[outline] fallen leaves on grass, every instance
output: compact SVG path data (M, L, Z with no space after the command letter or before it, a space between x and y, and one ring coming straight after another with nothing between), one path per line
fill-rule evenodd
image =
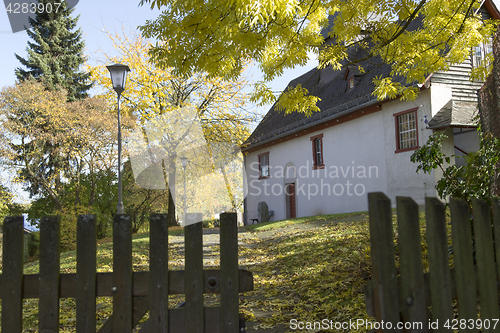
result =
M259 307L265 311L272 311L273 315L266 318L259 318L259 328L272 328L279 324L289 327L291 319L307 322L319 321L326 319L336 322L344 322L357 319L374 320L366 314L363 290L370 277L371 272L368 222L366 220L359 222L331 224L309 231L298 231L291 233L277 231L275 237L270 240L253 239L251 248L240 247L240 256L246 259L239 263L254 273L255 291L245 294L247 299L240 301L240 307L248 312L253 308Z

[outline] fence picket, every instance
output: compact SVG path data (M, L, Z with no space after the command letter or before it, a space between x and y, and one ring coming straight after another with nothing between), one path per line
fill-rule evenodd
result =
M399 291L400 299L400 308L405 322L413 322L426 323L427 317L425 302L425 288L422 261L422 252L418 205L410 197L397 197L397 209L398 231L399 236L398 241L400 260L401 287ZM428 332L428 325L423 325L423 327L410 329L406 332Z
M39 284L39 309L43 309L39 313L39 329L40 333L51 332L59 332L59 300L60 254L60 218L57 216L48 216L41 218L40 229L39 274L40 283Z
M130 216L118 214L114 216L113 225L113 280L114 284L113 288L113 332L128 333L132 332L132 323L133 319L132 310L132 246L131 220Z
M77 278L76 317L76 329L77 333L95 332L96 324L96 318L95 314L96 310L96 219L95 215L79 215L77 221Z
M426 220L428 255L432 313L433 322L438 321L440 327L434 332L448 332L452 331L442 326L446 321L453 318L451 286L451 277L448 260L448 247L445 214L445 209L443 203L436 198L426 197Z
M155 214L150 216L150 285L149 283L150 324L151 332L167 333L168 325L168 303L169 285L168 262L168 214Z
M203 229L201 221L202 219L202 214L189 214L191 219L187 222L191 223L185 227L185 302L185 333L204 333L204 316L203 275L203 238L202 240ZM196 223L192 222L193 215L198 217Z
M220 215L220 271L220 288L221 296L220 317L221 333L237 333L239 330L239 282L238 259L237 213L224 213Z
M497 280L494 257L493 240L493 236L491 226L491 211L489 205L483 200L473 199L473 220L476 252L476 256L478 275L478 282L482 320L489 319L499 319L499 314L498 299L497 292L491 292L497 290ZM483 328L483 332L494 332L493 325L489 328Z
M368 193L369 206L370 232L372 267L374 292L373 290L375 315L377 322L390 322L395 326L400 319L399 312L398 293L397 274L395 264L392 215L390 199L384 194L380 192Z
M426 198L425 203L426 216L427 250L429 272L423 274L423 285L415 280L421 276L421 250L419 246L418 213L416 204L409 198L397 197L400 268L401 275L391 282L399 287L400 294L380 282L390 280L391 274L384 276L391 269L391 264L394 260L394 250L391 242L392 232L390 225L390 200L382 193L369 193L370 238L372 255L372 279L365 287L366 309L370 316L374 316L379 323L390 311L394 311L394 303L400 304L401 311L397 313L405 323L405 332L415 328L414 324L419 322L425 324L417 331L450 332L459 328L461 332L489 332L498 331L500 313L497 290L500 278L500 201L493 201L492 207L484 200L472 199L474 218L471 226L469 204L462 199L450 198L450 205L454 268L450 269L448 241L444 204L436 198ZM423 311L418 319L409 313L412 309L407 308L408 295L412 295L412 284L422 288L425 297L411 299L427 309L425 319ZM458 301L458 320L453 313L453 299ZM477 320L479 300L481 320Z
M464 200L452 198L450 204L453 250L455 273L455 281L458 305L458 311L459 319L476 319L477 315L477 297L476 292L477 288L473 254L472 236L469 206ZM468 326L461 329L461 332L477 332L478 330Z
M3 225L3 261L2 286L2 318L8 318L8 320L2 320L1 328L3 332L22 333L22 308L23 264L24 256L23 254L24 246L23 216L13 216L11 217L5 217Z

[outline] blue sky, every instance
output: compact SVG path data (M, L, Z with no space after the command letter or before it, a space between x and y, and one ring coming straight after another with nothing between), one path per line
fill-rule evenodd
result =
M153 19L159 14L158 10L150 10L149 7L140 7L137 5L139 1L129 1L107 0L100 1L90 0L83 0L78 3L75 8L74 15L80 15L78 25L82 30L86 45L85 55L95 58L95 52L100 49L108 51L112 51L112 45L103 30L105 26L109 31L120 30L124 26L126 30L136 30L137 26L142 24L148 19ZM16 53L24 57L26 56L26 50L28 39L26 32L12 33L6 12L0 9L0 45L4 45L0 51L0 87L8 85L13 85L15 81L14 71L20 64L14 55Z

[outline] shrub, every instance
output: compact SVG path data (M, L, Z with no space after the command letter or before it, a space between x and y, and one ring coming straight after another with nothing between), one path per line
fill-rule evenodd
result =
M33 257L37 256L39 252L39 248L40 238L39 232L34 232L27 234L25 237L25 241L27 242L27 246L26 246L28 257Z
M203 220L202 222L203 228L210 228L219 227L220 225L220 220L218 219L211 219L209 220Z
M465 199L471 205L471 198L480 198L491 202L490 200L498 197L499 189L496 188L496 182L499 174L500 148L500 140L494 137L489 133L482 133L479 128L478 133L480 140L480 149L476 152L472 152L462 158L465 158L465 165L460 167L456 165L452 165L445 167L445 162L450 163L451 157L444 155L442 151L442 141L448 137L441 132L437 132L431 135L427 143L413 153L411 157L411 162L418 163L417 172L421 170L428 174L435 169L440 168L443 172L443 176L436 184L436 189L439 196L443 199L449 196Z

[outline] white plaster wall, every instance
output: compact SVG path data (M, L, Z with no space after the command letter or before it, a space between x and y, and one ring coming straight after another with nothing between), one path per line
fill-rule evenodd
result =
M423 91L430 96L430 116L429 120L443 108L452 98L452 91L451 87L444 84L435 83L433 82L431 87Z
M268 204L268 209L274 211L274 217L270 220L281 220L286 218L285 213L285 198L284 189L285 167L287 163L292 162L298 171L300 166L305 164L306 159L312 159L312 152L304 147L302 138L288 141L266 148L250 153L246 157L246 168L248 193L246 198L247 200L247 219L257 218L257 206L260 201L264 201ZM269 168L270 178L266 179L258 179L259 174L258 165L258 155L269 150ZM297 206L302 198L296 197L296 204Z
M466 128L457 128L453 130L454 134L454 145L466 152L471 152L479 150L479 137L476 129ZM455 163L459 166L463 166L465 164L463 158L461 158L464 154L455 148L454 154L460 157L455 159Z
M445 169L451 165L455 165L455 158L453 155L455 150L454 147L454 142L453 129L451 128L446 128L442 130L447 137L447 138L442 141L442 151L444 155L450 157L450 163L446 163L446 161L444 162L443 167ZM436 184L443 176L443 172L439 167L435 172L435 180Z
M286 219L284 184L291 181L284 174L285 165L292 162L297 171L296 188L296 197L297 217L325 214L341 213L367 210L367 193L377 191L387 192L387 184L384 148L383 117L381 111L363 117L288 141L248 154L246 158L248 179L247 214L248 219L257 218L257 206L259 201L266 201L270 210L274 211L274 220ZM323 132L323 150L325 169L312 170L312 145L310 137ZM258 155L269 150L270 172L271 178L258 180Z
M432 112L431 101L433 100L437 102L446 104L445 99L432 98L434 85L429 89L423 90L415 101L395 101L381 105L384 118L384 125L385 147L384 153L387 167L386 169L387 189L386 195L390 198L394 207L396 196L408 196L412 198L419 204L424 204L425 200L425 196L435 196L435 182L434 174L424 174L421 170L417 175L416 170L418 165L410 161L410 157L415 151L400 152L396 154L396 134L394 114L418 107L417 115L418 142L420 147L425 144L432 133L432 130L426 128L425 120L430 121ZM443 95L443 87L438 87L435 92Z
M422 91L415 101L395 101L383 104L381 111L285 142L248 154L246 164L248 178L247 219L257 218L257 204L264 200L275 213L273 220L286 219L285 184L294 180L284 175L286 164L293 164L297 170L296 189L296 209L297 217L325 214L341 213L367 210L367 193L381 191L387 194L395 207L395 196L410 196L419 204L425 204L425 196L436 196L435 183L441 177L441 173L437 171L430 174L416 173L417 164L411 162L410 157L414 151L395 153L396 142L394 114L417 107L418 134L419 146L425 144L433 131L427 128L427 122L452 98L451 87L434 83L431 87ZM323 150L325 169L312 171L312 146L310 137L323 132ZM453 152L455 144L473 148L477 142L472 134L454 137L451 129L447 129L450 138L443 143L444 152L450 156ZM258 180L258 154L269 150L270 171L271 177L265 180ZM372 175L368 174L371 166Z
M381 114L377 112L330 128L323 132L324 158L325 170L317 170L312 174L322 176L308 179L308 186L311 186L311 195L316 186L325 190L331 189L330 194L323 197L312 198L306 201L307 206L303 205L301 209L305 212L305 216L309 215L341 213L367 210L367 192L386 191L385 162L383 154L383 136L380 130L383 126ZM309 161L312 165L312 153ZM319 133L311 133L311 136Z

